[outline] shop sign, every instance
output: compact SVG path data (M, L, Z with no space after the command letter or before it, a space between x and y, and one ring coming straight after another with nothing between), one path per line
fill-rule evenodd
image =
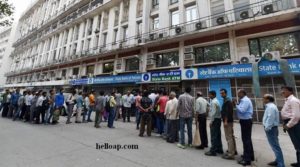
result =
M157 82L174 81L181 81L181 70L177 70L175 71L170 71L156 72L152 72L151 75L151 81L153 82Z
M191 80L198 79L198 73L196 68L189 68L191 69L186 69L182 70L182 80Z
M93 80L91 84L107 84L124 83L133 83L140 82L142 78L141 79L142 75L140 74L128 74L126 75L122 75L110 76L106 76L93 78Z
M246 77L251 77L252 75L252 64L236 64L234 65L226 65L218 66L203 68L198 68L198 78L200 79L221 78L225 78ZM280 67L277 61L264 61L259 64L259 74L260 76L279 75L282 73L280 69ZM300 59L298 58L296 59L289 59L288 62L290 69L292 73L300 73Z
M68 82L72 85L85 85L89 84L89 80L91 80L89 78L86 78L82 79L77 79L71 80Z

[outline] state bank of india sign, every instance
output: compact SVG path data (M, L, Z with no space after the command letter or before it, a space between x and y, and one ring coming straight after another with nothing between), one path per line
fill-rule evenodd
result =
M181 81L181 72L180 70L176 70L174 71L170 71L156 72L152 72L151 75L151 81L155 81L157 82L162 81L160 82L169 81Z

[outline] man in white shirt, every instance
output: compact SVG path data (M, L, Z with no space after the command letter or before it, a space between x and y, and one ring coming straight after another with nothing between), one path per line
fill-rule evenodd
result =
M207 113L209 104L207 100L203 98L202 92L198 92L197 94L197 98L195 104L195 118L197 121L199 125L199 130L201 142L201 145L196 148L198 149L203 149L207 147L208 147L207 127Z
M37 108L35 117L36 117L35 123L38 124L40 123L40 116L42 113L42 123L44 123L44 118L45 112L43 108L43 102L46 98L46 94L48 93L44 92L41 95L40 91L38 95L38 101L37 99L36 106Z
M30 119L30 115L31 101L33 98L32 92L29 90L28 89L27 94L25 97L26 112L25 113L25 121L23 122L28 122Z
M123 122L125 122L127 116L127 121L130 122L130 118L132 103L133 105L134 100L133 96L129 90L126 95L124 95L122 99L124 108L124 110L122 110L122 111Z
M282 87L282 94L286 99L285 103L281 111L281 115L284 123L283 127L285 131L287 131L291 139L293 144L296 151L297 162L296 163L292 163L291 166L296 167L300 167L300 101L293 94L293 88L291 87L286 86Z
M175 92L171 92L169 96L169 100L166 104L165 112L164 114L166 115L166 119L170 121L167 122L169 123L167 133L168 131L167 138L167 142L172 143L178 141L178 123L179 117L177 109L178 107L178 101L176 97L176 93Z

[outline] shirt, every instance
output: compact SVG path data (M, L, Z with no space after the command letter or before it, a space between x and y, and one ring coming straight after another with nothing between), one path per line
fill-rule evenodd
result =
M76 100L77 104L76 102L77 108L79 108L83 107L83 96L82 95L78 95Z
M178 102L177 98L175 98L170 100L166 103L165 114L167 119L174 120L178 119L178 112L177 108L178 106Z
M178 105L177 109L179 113L179 116L184 118L188 118L193 116L194 108L194 99L190 94L186 93L185 93L181 95L180 94L178 101Z
M68 105L73 105L74 104L76 100L76 96L72 94L70 95L69 96L67 102L70 104Z
M195 112L199 113L200 114L205 114L207 111L208 104L207 100L202 97L198 97L195 103Z
M21 95L18 100L18 106L22 107L24 105L25 101L25 97L22 95Z
M157 103L159 106L159 111L160 113L164 113L165 112L166 104L167 103L169 98L166 96L162 96L158 99Z
M290 95L286 100L283 107L281 111L282 118L285 120L290 119L290 120L287 124L288 127L290 128L294 126L299 122L300 118L300 103L299 99L297 99L294 95Z
M277 106L273 103L267 103L265 106L265 111L263 117L263 124L266 131L267 129L267 131L272 129L272 127L280 125L279 124L279 112Z
M221 117L221 109L219 101L218 102L217 98L215 98L211 100L210 106L210 110L209 115L211 119L211 123L212 122L216 119L220 119Z
M109 101L110 107L113 108L116 106L115 96L114 98L114 96L110 96Z
M90 106L94 106L95 104L95 96L92 94L90 94L89 97L89 104Z
M96 99L96 104L95 102L96 108L94 108L98 111L103 111L104 107L105 109L106 98L103 96L98 96Z
M137 95L135 99L136 106L137 108L140 104L141 98L143 98L139 95Z
M156 98L159 96L154 93L151 93L148 97L151 99L153 104L154 104L156 99Z
M246 96L244 96L241 100L240 98L240 103L236 105L237 113L238 118L242 120L252 119L253 111L253 106L251 100Z
M33 95L26 95L25 98L25 102L26 106L30 106L31 104L31 100L33 99Z
M39 96L37 101L36 104L37 107L42 107L42 104L45 99L45 97L43 96Z
M221 111L221 113L223 121L225 121L226 118L228 123L233 123L233 105L231 99L229 97L225 97L224 100Z
M55 100L55 105L58 107L60 107L64 105L64 98L63 94L59 93L57 95L56 93Z
M122 99L123 103L123 106L127 108L131 108L132 103L134 102L133 95L126 95L128 94L124 95Z
M116 103L117 106L122 106L122 95L120 93L116 93L115 97L117 105Z
M11 104L16 105L18 105L18 101L21 95L18 93L13 93L11 96Z
M141 112L144 113L145 113L145 111L143 111L149 108L153 105L153 102L151 98L147 97L142 97L140 101L140 106L139 107ZM149 111L150 110L146 111L149 112Z

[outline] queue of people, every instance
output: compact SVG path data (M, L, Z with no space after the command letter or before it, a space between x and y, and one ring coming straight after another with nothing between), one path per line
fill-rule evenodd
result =
M235 160L237 155L237 149L234 132L234 115L236 115L241 128L241 137L243 145L243 154L238 158L238 163L244 166L250 165L255 159L254 150L252 140L252 129L253 105L251 100L247 96L247 92L242 89L237 92L238 100L233 100L227 96L227 89L211 90L208 93L209 99L205 99L202 92L197 92L195 98L191 96L192 88L186 87L184 93L178 96L175 92L168 93L164 91L128 91L123 95L118 92L113 92L105 95L104 91L96 92L93 90L87 93L75 89L65 98L64 91L62 88L56 93L54 89L47 92L41 90L37 91L27 90L21 94L19 88L12 92L8 90L2 95L2 117L12 118L13 121L18 120L38 124L58 124L60 116L65 108L67 117L66 124L70 124L73 116L75 115L75 123L81 123L94 122L94 128L100 128L102 122L107 122L107 128L115 128L114 122L121 118L125 122L131 122L131 116L134 112L136 119L136 127L139 131L139 136L144 138L144 132L150 137L154 131L157 137L161 137L169 143L173 143L178 142L177 147L184 149L191 146L201 150L208 148L209 144L207 132L207 117L209 117L210 143L209 151L205 152L205 156L216 156L220 153L224 159L231 160ZM284 85L281 93L286 100L281 112L281 116L283 123L283 130L288 133L296 151L297 162L290 165L294 167L300 167L300 100L293 95L293 88ZM274 97L270 94L263 95L263 102L265 105L265 110L263 118L263 125L266 135L267 140L275 155L275 161L268 163L269 166L285 167L284 158L279 141L279 137L280 113L275 103ZM200 135L200 145L193 145L193 140L192 126L194 121L197 125L197 131ZM227 148L225 152L223 148L221 130L223 124ZM222 98L222 102L217 99L217 92ZM188 142L186 144L185 135L187 129ZM95 120L93 121L91 116L95 111Z

